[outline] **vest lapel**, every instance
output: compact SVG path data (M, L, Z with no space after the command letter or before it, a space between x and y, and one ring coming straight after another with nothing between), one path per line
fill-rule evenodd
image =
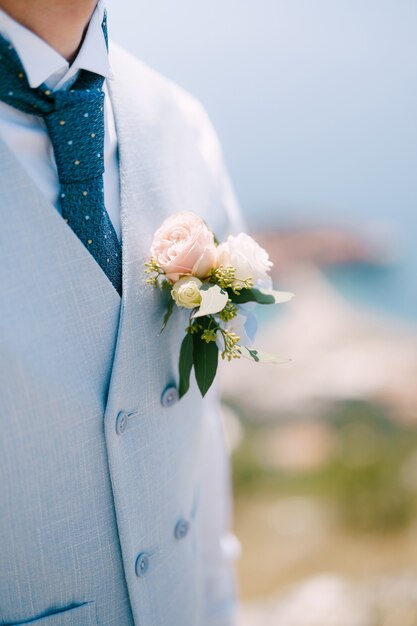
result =
M152 351L164 350L164 337L158 337L164 313L164 301L161 294L146 284L145 263L148 259L153 234L163 218L165 202L161 196L160 190L155 183L156 173L151 147L147 145L146 128L149 123L142 123L138 102L134 100L127 86L127 80L113 80L109 82L109 89L117 130L120 164L122 241L123 253L123 292L120 325L109 395L108 413L120 410L119 404L122 396L123 408L130 409L136 407L138 387L146 394L145 370L152 368L151 357ZM139 376L143 383L143 388L139 381Z
M165 218L172 212L194 208L195 198L202 198L210 206L212 191L208 185L202 154L197 147L193 131L182 126L182 113L174 112L152 91L152 82L139 74L133 78L127 56L111 43L110 56L115 78L107 81L115 120L119 147L123 257L123 292L120 324L107 408L110 424L118 411L136 409L139 401L144 411L149 402L154 410L165 385L175 383L178 371L178 357L181 343L188 320L187 312L176 310L164 332L160 334L168 296L146 284L145 263L149 259L151 243L155 232ZM192 174L185 173L181 166L183 162L195 163ZM185 146L176 145L186 137Z
M78 372L84 368L90 378L86 384L92 389L88 401L97 402L97 393L104 412L115 350L120 311L120 298L113 286L92 257L55 209L43 196L4 142L0 139L0 247L2 262L0 269L0 282L4 305L2 309L2 327L10 340L11 355L20 361L22 345L29 354L22 359L23 375L31 376L30 370L36 358L41 373L46 381L53 379L56 371L49 371L54 362L62 374L62 393L76 393L79 383ZM51 391L46 384L44 391L47 397L59 393L59 387L51 385Z

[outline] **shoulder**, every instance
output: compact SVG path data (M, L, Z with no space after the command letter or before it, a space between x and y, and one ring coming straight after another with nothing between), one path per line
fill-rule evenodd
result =
M204 108L197 99L178 85L160 74L115 43L110 42L110 58L114 79L114 85L116 89L128 92L136 113L149 123L158 123L158 125L180 125L204 135L208 141L211 135L211 142L218 142L209 118Z
M170 200L171 206L183 210L189 204L188 210L194 210L198 205L204 218L215 226L214 211L218 215L216 231L218 235L227 232L241 230L241 215L224 164L221 147L217 135L203 106L185 90L160 74L117 45L111 42L109 50L111 66L114 77L110 82L109 89L116 116L116 123L119 140L130 153L134 154L136 162L141 164L141 176L146 168L158 173L158 185L162 179L176 196Z

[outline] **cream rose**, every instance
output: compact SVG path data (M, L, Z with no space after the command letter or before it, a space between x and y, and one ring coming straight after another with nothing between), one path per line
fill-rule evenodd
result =
M165 220L155 234L151 249L151 254L158 266L164 270L167 278L171 283L175 283L183 276L193 275L202 278L206 277L215 265L216 249L213 236L202 219L192 212L184 211L172 215Z
M177 281L172 288L171 294L177 305L185 308L192 309L198 307L203 299L199 290L203 283L197 278L193 276L190 277L186 276Z
M268 273L273 264L269 259L268 253L251 237L243 232L236 236L229 236L226 242L220 244L217 248L217 266L232 267L236 269L236 280L243 280L252 278L255 287L266 288L271 288L272 282Z

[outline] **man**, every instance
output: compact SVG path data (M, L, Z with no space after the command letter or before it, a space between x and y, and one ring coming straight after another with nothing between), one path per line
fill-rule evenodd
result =
M198 212L220 239L233 229L239 218L215 136L201 107L188 95L113 44L107 54L107 22L103 5L92 0L0 0L0 278L1 300L0 330L1 500L0 531L1 540L0 617L1 624L152 626L227 626L233 623L235 593L230 557L228 474L215 395L202 400L195 386L179 401L176 385L179 348L186 324L180 310L160 336L165 303L163 294L145 284L144 266L154 233L168 214L184 210Z

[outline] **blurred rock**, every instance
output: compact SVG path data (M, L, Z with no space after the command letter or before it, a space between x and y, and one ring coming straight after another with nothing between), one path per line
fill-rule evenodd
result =
M238 626L415 626L417 622L417 579L415 574L406 574L396 577L384 577L353 583L339 576L328 574L321 574L295 585L278 596L264 600L245 603L241 608Z
M361 595L354 590L353 586L340 577L331 574L317 576L295 586L289 591L278 598L262 602L245 605L242 610L239 626L374 626L371 607Z
M364 231L361 236L339 228L318 228L262 233L255 233L254 238L267 250L274 265L272 272L274 277L280 276L291 268L300 264L311 264L322 267L356 263L365 263L379 265L384 265L391 262L391 246L387 246L385 241L376 241L370 236L366 237Z

